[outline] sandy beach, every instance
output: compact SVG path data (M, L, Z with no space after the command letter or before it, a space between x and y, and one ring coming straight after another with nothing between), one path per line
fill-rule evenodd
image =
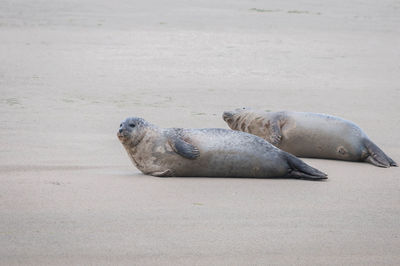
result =
M400 1L315 1L226 1L122 1L97 1L5 0L0 3L0 265L400 265L400 168L378 168L369 164L305 158L305 162L327 173L330 177L325 183L288 179L207 178L160 178L143 175L132 164L116 136L120 122L128 116L138 116L162 127L207 128L229 128L221 118L223 111L245 106L266 110L287 110L326 113L346 118L358 124L378 146L400 164Z

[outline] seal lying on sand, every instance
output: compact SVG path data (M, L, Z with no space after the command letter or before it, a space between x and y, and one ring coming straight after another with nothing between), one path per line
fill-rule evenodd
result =
M296 156L302 157L319 158L336 159L352 161L366 161L377 166L384 167L397 166L397 164L372 142L362 130L354 123L341 118L323 114L299 112L291 112L287 111L275 112L256 111L248 108L240 108L233 111L228 111L223 113L223 118L232 129L247 132L256 135L265 139L277 147Z
M308 179L326 179L327 175L309 166L299 159L292 155L280 150L261 138L247 133L223 129L204 129L160 128L140 118L128 118L121 124L117 135L135 166L145 174L164 177L171 176L193 176L216 177L254 177L258 178L281 177Z

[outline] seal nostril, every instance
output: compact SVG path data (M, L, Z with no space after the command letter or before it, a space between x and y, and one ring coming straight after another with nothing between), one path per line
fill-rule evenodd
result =
M231 118L232 118L232 113L227 111L226 110L223 114L223 120L227 121L228 120Z
M122 133L123 129L119 129L119 133Z

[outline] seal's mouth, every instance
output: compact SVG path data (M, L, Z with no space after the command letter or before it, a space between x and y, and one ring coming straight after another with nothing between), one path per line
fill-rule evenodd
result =
M227 123L231 122L232 118L233 120L234 112L230 111L225 111L222 116L224 121L228 122Z
M117 133L117 136L121 142L122 141L127 140L129 137L128 131L127 133L125 130L120 129Z

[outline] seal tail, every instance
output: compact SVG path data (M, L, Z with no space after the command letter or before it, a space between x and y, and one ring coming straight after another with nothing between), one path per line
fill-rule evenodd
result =
M312 167L308 165L301 160L294 156L288 153L286 153L286 157L290 167L291 168L288 176L291 177L300 179L317 180L328 179L327 174L324 173L315 168Z
M365 138L364 143L364 144L367 150L367 154L365 159L364 160L374 165L379 167L383 167L387 168L392 166L396 167L398 166L396 162L394 161L388 156L375 144L370 140Z

